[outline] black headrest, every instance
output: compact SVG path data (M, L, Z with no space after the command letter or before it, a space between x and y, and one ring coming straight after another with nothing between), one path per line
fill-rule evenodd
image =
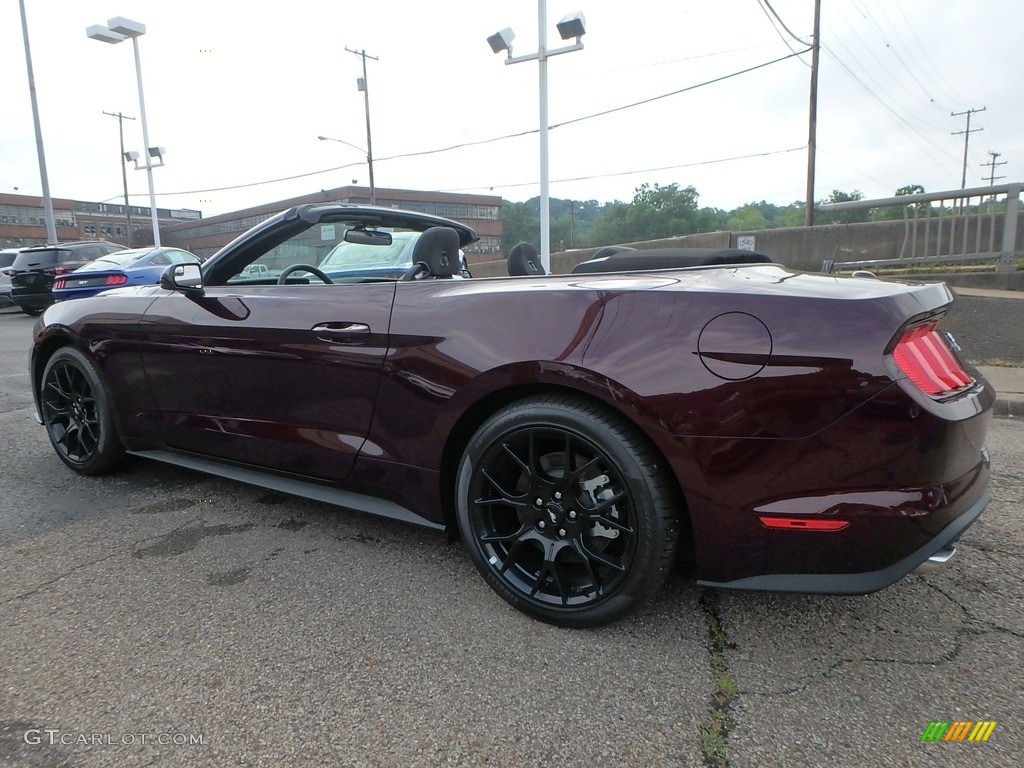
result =
M460 258L459 249L460 241L458 233L454 228L439 226L430 228L421 233L415 244L412 259L414 265L420 263L426 266L427 276L434 277L448 278L458 273L460 266Z
M531 243L521 242L513 246L507 257L509 276L523 276L544 275L545 271L539 257L536 249Z
M764 263L774 263L768 256L750 251L729 249L672 248L668 249L632 250L619 252L600 258L595 258L574 266L570 273L589 273L680 268L702 266L734 265Z

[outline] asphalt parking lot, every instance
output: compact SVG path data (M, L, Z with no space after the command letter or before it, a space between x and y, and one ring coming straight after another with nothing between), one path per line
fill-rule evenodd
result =
M62 467L33 418L26 365L33 319L0 311L0 427L5 435L0 490L0 766L588 766L1019 766L1024 764L1024 569L1024 424L1009 418L994 421L988 443L994 462L993 501L947 568L924 577L912 576L879 594L850 598L715 592L700 589L679 573L638 616L593 632L561 630L526 619L492 594L461 549L430 532L144 461L114 478L81 478ZM997 721L987 743L921 742L930 721Z

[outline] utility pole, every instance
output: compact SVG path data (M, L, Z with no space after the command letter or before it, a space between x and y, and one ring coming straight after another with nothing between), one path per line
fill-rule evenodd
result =
M364 49L359 51L345 47L346 51L362 58L362 78L357 78L357 88L364 93L364 100L366 124L367 158L371 204L376 204L372 149L368 83L366 62L367 58L378 61L378 57L368 55Z
M805 226L811 227L814 222L814 198L815 176L817 102L820 42L820 22L821 0L815 0L813 32L811 75L809 107L808 160L805 211Z
M990 181L990 186L994 185L994 181L996 180L1005 178L1005 176L996 176L994 173L995 167L999 166L1006 165L1008 161L996 162L996 159L1002 154L998 152L989 151L990 161L986 163L981 164L982 168L988 166L990 175L982 179Z
M961 116L966 116L966 129L962 131L951 132L951 135L964 135L964 151L962 169L962 176L961 189L966 188L966 178L968 158L969 137L971 133L983 130L982 128L970 129L972 115L986 110L986 106L979 109L975 108L971 108L965 111L957 113L951 113L952 117Z
M130 249L132 246L132 227L131 212L129 203L127 183L126 162L123 134L123 119L135 120L135 118L123 115L122 113L113 113L104 111L103 114L116 118L119 122L120 154L119 159L122 172L124 202L127 219L127 244Z

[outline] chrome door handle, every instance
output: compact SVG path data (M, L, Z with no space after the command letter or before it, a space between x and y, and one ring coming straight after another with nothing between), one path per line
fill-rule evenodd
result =
M311 330L320 339L326 341L340 341L348 338L369 335L370 329L368 325L362 323L346 322L338 322L336 323L323 323L315 325Z

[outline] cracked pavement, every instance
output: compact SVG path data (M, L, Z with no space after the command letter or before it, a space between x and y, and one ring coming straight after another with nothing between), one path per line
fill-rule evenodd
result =
M96 479L78 477L61 466L32 417L25 364L32 320L0 313L0 424L7 438L0 471L0 651L0 766L439 766L700 766L700 733L716 688L700 591L686 575L674 574L655 600L634 618L595 632L560 630L529 620L491 594L462 550L434 533L142 461L120 476ZM993 501L946 568L869 596L852 598L720 592L710 594L725 640L724 659L738 690L729 703L725 755L730 766L1018 766L1024 763L1021 728L1024 633L1021 509L1024 503L1024 424L997 419L988 440L994 463ZM920 735L931 720L998 720L987 744L920 743ZM27 744L24 735L45 729L67 734L137 735L134 744ZM138 735L203 735L200 745L141 744Z

